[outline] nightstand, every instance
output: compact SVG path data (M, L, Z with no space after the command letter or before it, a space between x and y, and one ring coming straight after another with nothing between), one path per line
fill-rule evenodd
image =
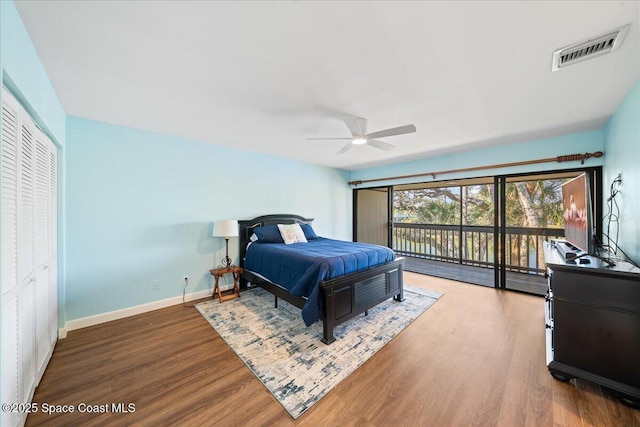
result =
M243 271L243 268L235 266L231 266L229 267L223 267L209 270L211 274L215 279L215 284L214 289L212 294L212 298L218 297L221 303L228 300L234 299L240 297L239 282L239 278ZM234 286L231 293L226 295L222 295L219 284L219 279L226 274L232 274L234 281Z

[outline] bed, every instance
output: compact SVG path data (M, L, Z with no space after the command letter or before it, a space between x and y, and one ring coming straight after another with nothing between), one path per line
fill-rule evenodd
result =
M367 311L378 304L391 298L399 302L404 300L403 283L403 258L396 258L390 249L373 245L374 249L366 255L360 255L363 243L341 242L355 246L355 250L359 255L346 255L346 257L358 259L355 265L340 267L340 260L335 260L333 255L322 252L338 241L319 237L308 242L290 245L266 244L251 241L252 236L257 228L286 224L310 225L314 219L288 214L262 216L249 220L239 221L240 266L244 269L241 279L241 287L246 288L248 283L261 287L275 296L275 307L280 298L302 309L302 315L307 325L319 320L323 322L323 343L329 344L336 340L333 333L335 326ZM268 268L276 263L281 266L293 265L292 258L302 257L311 271L292 273L285 278L291 283L280 283L273 277L280 277ZM277 260L256 262L257 254L265 255L267 245L270 249L280 246ZM296 278L296 274L312 281L312 285L301 285ZM319 257L315 261L309 257L314 252L319 252ZM336 250L341 254L347 250L344 246ZM392 257L386 257L384 251L391 252ZM298 282L293 287L291 280Z

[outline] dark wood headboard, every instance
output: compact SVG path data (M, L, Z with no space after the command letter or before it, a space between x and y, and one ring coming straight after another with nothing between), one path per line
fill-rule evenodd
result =
M241 267L243 267L247 244L250 242L250 238L254 228L261 226L283 224L292 224L296 223L303 224L311 224L314 219L312 218L305 218L301 216L292 214L273 214L261 216L248 220L242 220L238 221L239 227L239 263Z

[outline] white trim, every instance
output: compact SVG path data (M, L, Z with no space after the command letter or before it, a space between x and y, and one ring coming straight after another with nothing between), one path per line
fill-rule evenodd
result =
M182 303L182 295L174 297L117 310L100 314L72 320L66 322L64 327L58 329L59 340L67 337L67 332L91 326L140 314L175 305ZM212 291L208 289L187 294L184 301L191 301L208 297L212 295Z

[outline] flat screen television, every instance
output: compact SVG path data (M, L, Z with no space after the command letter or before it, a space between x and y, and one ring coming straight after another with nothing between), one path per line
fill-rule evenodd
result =
M585 252L589 254L594 254L593 241L592 216L589 179L588 175L584 173L569 181L562 185L562 198L564 217L564 222L565 240L572 246L576 256L581 252Z

